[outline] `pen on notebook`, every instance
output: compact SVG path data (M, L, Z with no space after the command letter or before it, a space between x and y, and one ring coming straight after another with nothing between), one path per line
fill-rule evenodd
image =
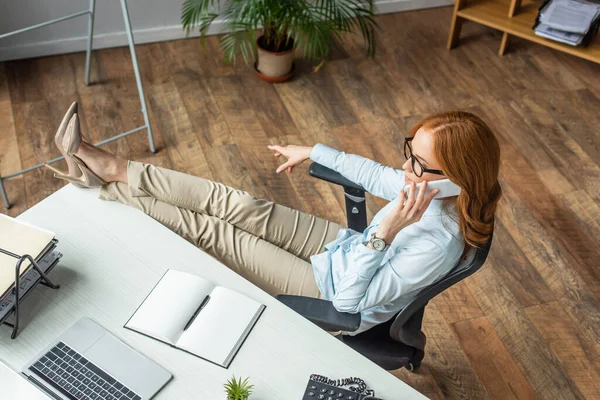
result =
M185 326L183 330L184 331L186 331L193 322L201 310L208 302L211 296L207 295L206 296L200 305L194 313L190 319Z

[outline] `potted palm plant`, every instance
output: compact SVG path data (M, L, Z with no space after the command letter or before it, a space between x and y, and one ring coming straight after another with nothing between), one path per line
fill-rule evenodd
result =
M371 56L375 55L375 27L373 0L226 0L222 4L221 0L184 0L182 7L182 25L188 32L198 27L201 36L205 36L211 23L220 16L229 32L221 37L220 43L227 62L233 62L240 52L246 63L253 60L257 75L268 82L281 82L291 78L293 71L294 51L299 48L303 57L310 60L324 62L331 51L335 36L341 39L340 34L346 32L361 33L367 46L367 54ZM256 37L255 31L261 31L260 36Z

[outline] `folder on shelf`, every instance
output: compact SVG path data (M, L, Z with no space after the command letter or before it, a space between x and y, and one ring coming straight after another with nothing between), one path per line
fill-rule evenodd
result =
M537 18L533 27L536 35L573 46L587 46L593 39L597 33L600 22L600 3L584 0L546 0L540 7Z

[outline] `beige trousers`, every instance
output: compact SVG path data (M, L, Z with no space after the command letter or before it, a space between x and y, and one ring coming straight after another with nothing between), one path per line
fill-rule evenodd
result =
M128 184L114 182L102 187L100 197L105 200L115 200L139 209L217 259L242 276L272 295L283 293L321 298L308 257L323 251L323 245L334 240L341 226L335 223L265 200L255 198L246 192L228 187L223 184L146 164L129 161L128 166Z

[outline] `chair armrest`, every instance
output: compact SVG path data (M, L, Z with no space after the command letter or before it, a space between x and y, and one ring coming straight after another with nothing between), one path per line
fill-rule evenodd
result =
M361 321L360 313L355 314L340 312L335 309L331 301L302 296L286 295L279 295L275 297L283 303L321 328L328 331L339 331L354 332L359 328Z
M309 166L309 174L314 177L336 184L343 186L345 188L349 188L360 191L364 192L365 190L363 187L351 181L344 177L340 174L318 163L314 162Z

